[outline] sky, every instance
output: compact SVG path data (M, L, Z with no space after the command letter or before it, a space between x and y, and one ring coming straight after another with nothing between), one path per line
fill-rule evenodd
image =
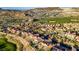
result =
M36 7L2 7L0 8L5 9L16 10L27 10L35 8Z

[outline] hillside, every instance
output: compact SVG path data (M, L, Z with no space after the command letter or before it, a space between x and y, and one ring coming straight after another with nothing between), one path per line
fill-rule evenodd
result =
M79 8L65 8L53 7L49 7L47 8L37 8L26 11L25 12L26 14L30 14L30 15L35 17L36 18L49 17L56 17L57 16L59 17L66 16L64 17L68 16L79 16L79 10L78 12ZM75 14L76 14L77 15L75 15Z

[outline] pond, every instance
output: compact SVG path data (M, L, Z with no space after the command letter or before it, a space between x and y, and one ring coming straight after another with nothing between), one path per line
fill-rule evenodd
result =
M68 50L72 50L72 47L66 44L62 43L60 43L60 47Z
M52 40L52 44L57 44L58 42L59 41L55 38L50 39Z

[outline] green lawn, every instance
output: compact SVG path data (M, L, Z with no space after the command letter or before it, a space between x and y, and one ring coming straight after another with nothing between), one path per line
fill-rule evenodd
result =
M48 18L44 18L37 21L35 21L43 24L46 23L47 24L51 24L60 23L58 24L67 23L79 23L79 17L77 16L78 17L74 16L76 17L60 17ZM73 21L72 22L72 20L73 20Z
M0 38L0 51L16 51L16 45L12 43L8 42L6 38Z

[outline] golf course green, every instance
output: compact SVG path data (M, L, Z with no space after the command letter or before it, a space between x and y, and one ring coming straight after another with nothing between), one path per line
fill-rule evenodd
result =
M7 41L7 38L0 38L0 51L16 51L16 45L12 43Z

